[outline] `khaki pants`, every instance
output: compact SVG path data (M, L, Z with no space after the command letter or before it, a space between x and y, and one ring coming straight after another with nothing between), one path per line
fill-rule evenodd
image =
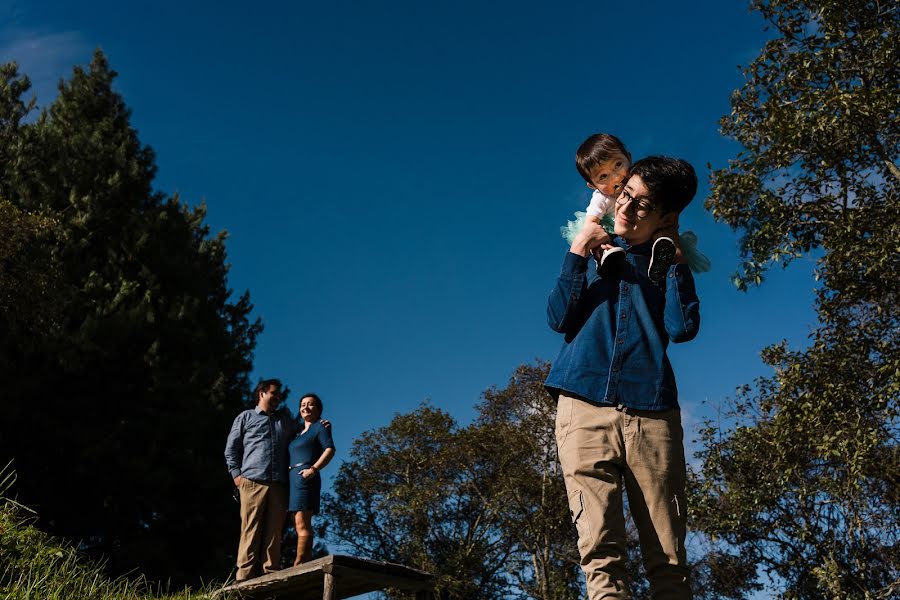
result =
M626 555L626 535L622 490L626 490L633 519L638 531L644 565L649 581L653 599L691 599L690 578L684 546L686 531L685 481L686 477L680 410L659 412L601 407L560 394L556 422L556 439L570 507L578 535L578 545L590 600L630 598L625 565Z
M277 571L280 565L282 531L287 509L287 489L284 483L263 483L244 478L240 486L241 512L242 526L238 552L236 580L241 581L266 573Z

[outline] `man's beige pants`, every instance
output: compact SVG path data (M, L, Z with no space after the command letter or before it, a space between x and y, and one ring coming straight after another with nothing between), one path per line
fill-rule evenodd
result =
M685 481L686 473L680 410L659 412L600 407L572 397L559 395L556 424L556 439L570 507L578 535L578 545L590 600L631 598L626 570L626 529L623 508L623 483L628 496L630 510L639 535L644 565L653 599L691 599L690 576L684 545L686 533Z
M260 565L263 573L270 573L278 570L280 565L282 531L287 509L287 489L284 483L264 483L254 481L244 478L240 486L241 512L242 527L238 551L236 581L242 581L260 575Z

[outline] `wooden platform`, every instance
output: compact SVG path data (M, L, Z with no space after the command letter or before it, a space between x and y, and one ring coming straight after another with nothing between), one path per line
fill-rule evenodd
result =
M225 587L212 594L213 599L224 597L228 592L237 593L238 597L280 600L302 600L309 599L338 600L388 588L416 592L416 600L429 600L433 598L434 578L431 574L398 564L340 555L330 555L303 564Z

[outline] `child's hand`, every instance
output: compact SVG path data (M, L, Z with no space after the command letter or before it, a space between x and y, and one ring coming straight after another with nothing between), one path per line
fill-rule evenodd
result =
M588 220L573 242L570 251L585 257L593 250L600 247L603 244L609 244L611 240L609 234L598 224Z

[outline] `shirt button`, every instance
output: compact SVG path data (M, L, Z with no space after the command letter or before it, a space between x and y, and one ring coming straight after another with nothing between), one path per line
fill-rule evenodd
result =
M616 343L619 344L623 344L623 340L621 339L617 339Z
M621 313L620 317L621 319L625 319L626 317L626 313L622 312L624 313Z

